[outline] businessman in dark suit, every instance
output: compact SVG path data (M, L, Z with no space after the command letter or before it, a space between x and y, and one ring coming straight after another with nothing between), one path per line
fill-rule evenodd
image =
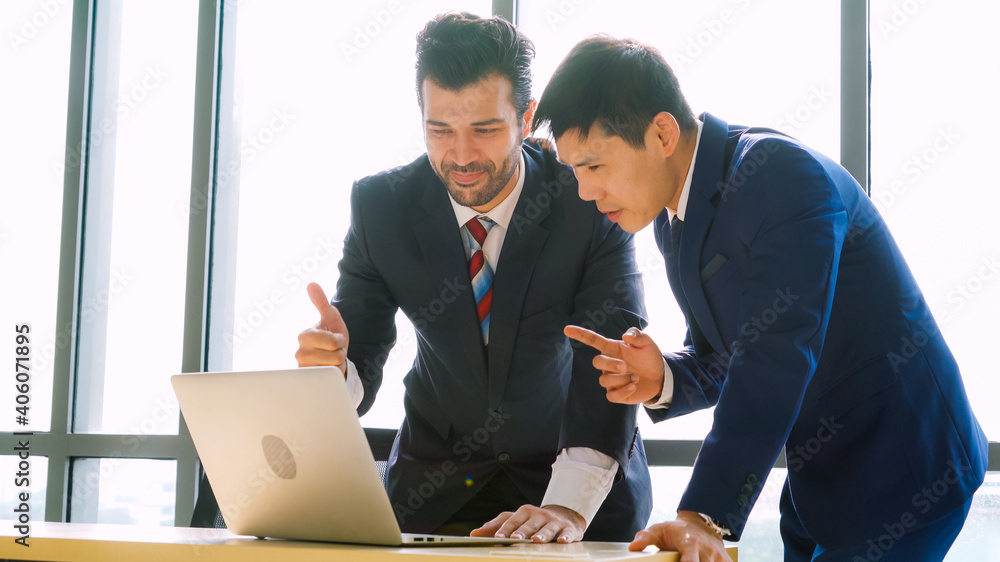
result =
M549 124L562 160L575 167L580 194L625 230L634 233L652 223L673 291L689 327L682 350L663 354L649 336L633 328L616 341L575 326L565 333L600 350L594 361L611 402L646 403L655 422L715 405L714 423L700 451L674 521L657 524L637 535L633 549L652 545L684 551L686 560L726 560L721 539L738 540L769 470L784 448L788 471L781 500L781 529L787 560L941 560L960 531L987 466L987 442L969 404L959 370L902 255L866 193L842 166L793 139L775 131L730 125L708 113L694 118L668 65L656 50L630 40L595 37L579 43L556 70L537 107L535 124Z
M351 195L352 216L332 306L317 284L308 289L323 320L300 335L299 365L341 365L362 414L373 404L387 356L395 341L394 317L399 308L412 320L417 334L417 356L405 381L405 418L390 456L386 486L403 531L532 537L536 542L590 540L628 540L646 525L651 508L650 480L636 423L636 407L609 403L591 361L596 354L584 346L572 347L560 328L568 322L583 323L608 336L644 324L640 274L636 270L632 238L579 198L574 175L545 147L524 140L534 109L530 80L531 43L505 20L457 13L437 17L418 36L417 87L429 152L410 164L357 181Z

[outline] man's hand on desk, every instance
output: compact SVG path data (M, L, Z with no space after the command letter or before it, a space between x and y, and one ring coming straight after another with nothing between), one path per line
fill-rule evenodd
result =
M615 403L628 404L641 404L659 397L662 393L665 375L663 357L658 347L651 337L635 328L631 328L622 336L623 340L610 340L592 331L577 326L569 325L563 330L566 336L596 349L600 354L593 359L593 366L602 372L598 382L606 389L608 400Z
M633 551L640 551L651 545L663 550L675 550L681 553L680 562L732 562L722 540L696 512L680 511L676 520L653 525L647 529L638 532L629 549Z
M317 283L308 283L307 291L312 302L320 314L320 321L314 326L303 331L298 337L299 347L295 355L299 367L320 366L335 366L340 367L346 378L347 370L347 354L349 339L347 327L337 308L331 305L322 288Z
M586 522L580 514L563 506L551 505L540 507L525 504L515 512L504 512L478 529L473 530L471 535L475 537L518 538L530 538L536 543L546 543L555 540L559 543L569 543L581 540L585 530Z

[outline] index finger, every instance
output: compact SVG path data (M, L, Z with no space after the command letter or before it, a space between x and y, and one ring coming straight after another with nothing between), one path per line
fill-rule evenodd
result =
M620 358L613 352L617 351L617 345L612 341L590 330L574 325L567 325L564 329L564 334L568 337L598 350L601 354L617 358Z
M503 512L493 519L483 524L478 528L471 531L470 536L481 536L494 537L495 534L506 520L510 518L513 514L512 512Z

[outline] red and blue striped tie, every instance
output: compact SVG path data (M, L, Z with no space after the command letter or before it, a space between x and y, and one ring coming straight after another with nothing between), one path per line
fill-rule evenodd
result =
M482 248L489 231L496 223L484 215L469 220L465 225L468 234L467 239L468 246L472 254L469 261L469 271L475 298L478 317L482 334L484 345L488 347L489 339L489 330L492 295L493 271L486 259Z

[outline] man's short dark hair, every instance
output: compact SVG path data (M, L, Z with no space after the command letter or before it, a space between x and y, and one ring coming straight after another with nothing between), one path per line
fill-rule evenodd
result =
M511 102L521 118L527 110L531 97L531 74L530 65L535 55L534 44L510 23L499 17L484 18L465 12L453 12L438 16L427 24L417 37L416 85L418 100L422 108L422 86L426 77L445 90L458 91L491 75L498 75L509 80L512 86Z
M558 67L545 89L535 112L533 129L548 124L554 138L560 138L567 130L576 129L585 139L595 122L604 136L618 136L637 150L645 146L645 133L654 116L661 112L670 112L683 132L695 129L695 118L680 89L677 78L661 54L654 48L630 39L618 39L600 35L585 39L576 45Z

